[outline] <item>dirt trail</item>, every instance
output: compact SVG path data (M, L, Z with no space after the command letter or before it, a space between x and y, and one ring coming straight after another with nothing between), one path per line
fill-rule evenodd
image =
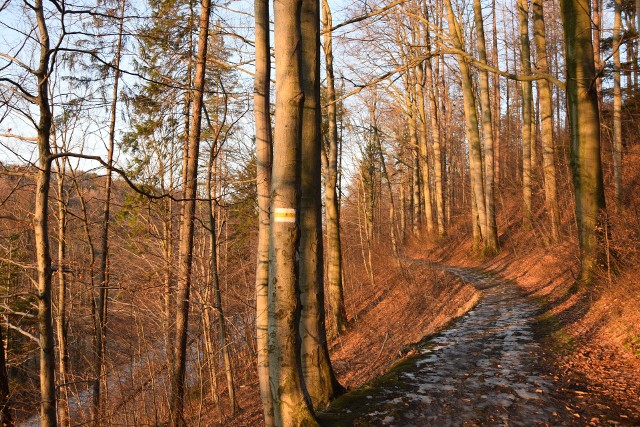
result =
M536 365L542 351L534 337L533 328L537 308L529 302L515 285L475 269L440 266L482 291L484 295L477 306L457 321L453 326L419 345L416 354L397 365L387 374L370 385L350 393L337 400L321 417L324 426L362 426L379 425L398 426L503 425L518 426L571 424L575 422L584 424L585 420L578 420L568 413L564 403L553 398L553 392L556 388L552 378L543 374ZM407 260L416 263L425 261Z

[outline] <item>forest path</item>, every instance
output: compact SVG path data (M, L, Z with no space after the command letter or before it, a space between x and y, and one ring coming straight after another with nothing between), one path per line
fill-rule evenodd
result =
M542 353L541 345L535 340L533 327L538 310L513 283L478 269L436 265L476 287L484 294L476 307L460 318L450 328L419 344L417 354L404 360L379 379L336 400L321 416L322 425L331 426L447 426L505 425L518 426L571 424L575 422L585 423L571 416L565 408L564 403L553 398L553 392L556 388L552 377L541 372L536 363ZM428 261L405 259L408 263L427 263Z

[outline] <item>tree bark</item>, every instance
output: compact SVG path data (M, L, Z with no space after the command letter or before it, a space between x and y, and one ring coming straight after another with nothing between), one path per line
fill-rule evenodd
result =
M465 117L466 124L465 130L469 147L469 159L471 179L471 189L473 196L472 209L474 221L477 217L478 227L474 227L474 247L479 247L481 241L487 234L487 223L483 173L482 148L480 142L477 113L477 105L469 68L466 60L462 55L458 55L458 60L462 85ZM455 16L450 0L445 0L451 38L456 48L463 50L461 30ZM476 233L479 226L481 233Z
M51 302L52 275L53 271L50 252L48 215L49 211L49 195L51 175L51 157L50 138L52 123L52 116L49 95L50 68L51 54L49 34L46 22L45 12L42 0L35 0L34 9L38 30L38 35L40 47L38 67L34 73L38 83L37 87L36 104L38 108L39 116L37 128L38 164L35 193L35 204L33 220L34 227L36 260L37 266L38 318L40 353L40 422L42 427L56 427L55 362Z
M494 145L493 122L491 110L491 104L488 72L485 70L479 70L479 88L481 112L482 135L484 140L484 165L485 179L484 183L485 195L486 217L486 234L484 237L484 249L487 254L495 254L498 250L498 244L494 190ZM473 4L476 33L476 42L480 60L482 64L487 64L486 44L483 23L481 0L474 0Z
M343 271L342 266L342 255L340 229L340 209L337 188L338 166L338 138L335 83L333 65L332 32L331 34L332 20L331 11L327 0L322 0L322 21L324 40L323 47L325 56L327 99L328 130L327 134L325 176L325 194L328 266L327 270L328 292L328 299L334 327L337 335L345 331L347 326L347 317L345 308L342 278Z
M596 73L594 64L589 0L561 0L561 7L566 53L566 89L571 141L571 159L576 205L576 213L582 265L579 281L583 284L591 283L602 249L602 220L601 216L605 209L605 203L600 152L600 125L597 94L595 86Z
M120 65L123 37L125 1L121 0L119 30L114 65L115 70L110 115L107 161L107 170L105 180L105 198L103 207L102 226L99 255L100 253L98 276L98 293L96 303L96 328L94 377L92 400L92 421L95 426L101 425L104 407L101 400L102 386L104 379L104 357L106 338L107 298L109 283L108 259L110 214L111 206L112 174L112 169L115 141L115 129L117 114L116 108L117 106L120 75Z
M557 198L557 192L555 158L555 153L553 137L553 113L551 88L548 80L543 79L537 81L538 96L541 121L541 139L543 151L543 169L546 207L550 225L551 241L555 242L558 238L559 218L559 210ZM536 46L536 65L539 73L550 74L547 60L546 35L543 4L543 0L533 0L534 39Z
M531 81L521 81L522 95L522 124L521 129L522 151L522 174L523 196L523 228L531 228L532 202L531 178L532 162L532 85ZM521 57L520 58L522 75L531 75L529 31L528 29L529 15L528 0L518 0L518 9L520 36Z
M186 172L184 184L184 192L185 200L183 204L182 220L180 232L179 261L179 277L177 293L176 315L175 355L171 372L170 415L169 423L171 427L185 426L186 422L184 418L184 395L190 290L192 278L192 265L197 182L197 175L202 115L202 110L205 82L208 36L211 0L202 0L199 21L199 33L192 104L192 118L190 126L189 137L188 157L186 161Z
M271 187L270 247L269 258L269 365L271 389L273 400L275 426L317 425L308 397L305 393L301 373L299 328L301 311L298 284L299 277L296 258L300 234L297 215L299 183L300 129L304 96L300 76L301 72L300 55L301 44L300 27L300 15L302 4L301 0L283 0L274 3L276 82L276 119L273 149L273 163Z
M614 80L613 93L613 162L614 184L614 193L616 210L620 212L622 205L622 109L621 78L620 74L621 66L620 52L621 38L621 18L622 0L614 0L614 15L613 38L613 60L614 64L613 75ZM640 15L636 18L640 19Z
M434 223L433 211L430 182L431 181L428 157L428 134L427 115L425 105L425 90L426 78L423 68L424 64L420 64L415 68L416 72L416 98L417 110L420 121L419 144L420 157L421 185L423 197L423 205L426 221L427 234L432 234L435 228Z
M60 390L58 407L59 411L58 416L58 421L60 425L65 426L69 424L68 388L66 384L68 381L68 368L69 364L67 344L66 296L67 288L65 269L66 260L67 218L67 208L68 198L64 188L66 159L59 159L57 178L58 198L58 291L56 321L59 365L59 386Z
M322 200L321 159L322 153L320 91L320 0L302 0L300 23L301 44L300 57L300 67L301 83L304 96L301 127L300 178L299 221L300 230L299 255L299 288L302 307L300 327L302 371L307 390L314 408L324 408L342 390L336 379L329 358L326 334L324 299L324 273L322 227Z
M274 427L273 406L269 381L268 326L268 293L269 271L269 214L271 178L272 142L270 108L270 73L271 66L269 20L269 0L255 0L254 4L255 16L255 42L256 70L254 86L254 110L256 133L257 188L259 219L256 277L256 331L257 363L260 392L263 408L265 427Z

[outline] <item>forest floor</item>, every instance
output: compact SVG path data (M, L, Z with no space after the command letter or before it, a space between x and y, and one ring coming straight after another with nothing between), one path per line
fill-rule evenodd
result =
M470 256L471 250L469 238L449 239L445 244L416 242L407 250L408 255L424 258L424 254L429 254L428 259L446 265L477 269L502 278L517 287L537 308L533 330L535 338L542 348L537 365L555 385L554 399L565 402L565 408L574 418L571 424L586 425L615 425L640 426L640 312L637 308L637 297L640 293L640 284L637 273L637 263L629 261L614 272L604 270L596 285L589 289L576 289L575 284L579 269L577 243L570 238L561 239L557 244L545 244L531 237L530 233L514 228L509 232L504 233L501 240L502 250L497 256L487 258Z
M357 426L384 425L405 427L431 425L449 426L462 425L568 425L576 420L564 399L559 399L555 392L559 388L554 377L546 373L538 363L543 350L534 335L534 325L538 309L520 289L511 282L478 269L440 266L445 270L459 277L482 292L483 296L478 305L444 331L418 345L415 354L396 365L386 374L367 386L343 396L334 402L329 409L320 415L323 426ZM410 265L426 261L405 259Z
M516 231L504 239L501 254L487 258L471 256L470 242L463 237L428 243L417 241L407 246L402 269L392 268L393 259L376 260L375 285L364 280L351 282L347 306L351 321L349 331L330 342L331 356L339 381L353 392L334 403L322 417L325 425L431 425L463 425L494 425L506 422L510 425L640 425L640 358L638 354L640 315L630 294L640 295L640 286L632 269L614 277L616 286L606 285L595 292L574 291L578 266L574 242L567 239L556 245L533 244ZM228 426L263 425L256 384L244 393L243 411Z

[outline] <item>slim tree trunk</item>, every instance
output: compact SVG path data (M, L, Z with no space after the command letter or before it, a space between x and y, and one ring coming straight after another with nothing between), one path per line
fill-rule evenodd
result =
M420 164L422 191L424 199L423 203L426 220L427 233L432 234L434 230L434 221L433 212L430 183L430 173L428 157L428 132L427 117L425 105L425 74L423 68L424 64L420 64L416 69L416 101L418 114L420 121L419 144L419 148L421 160Z
M9 380L6 365L5 345L2 333L2 328L0 328L0 425L3 427L13 427L15 424L12 417L11 410L11 403L9 385Z
M582 267L579 281L584 284L591 282L602 248L601 214L605 211L605 203L600 152L600 126L597 93L594 83L596 76L591 35L590 0L561 0L561 6L566 52L566 89L571 140L571 162L575 192L576 208Z
M444 236L446 233L444 210L443 179L442 137L440 129L438 106L438 99L439 95L438 86L435 80L433 71L432 58L428 58L425 62L426 82L429 88L428 92L429 100L429 110L431 125L432 144L433 150L434 179L436 220L439 236ZM430 32L428 28L425 29L425 38L427 50L431 51L431 43ZM425 5L425 14L428 20L428 7Z
M328 127L325 161L325 194L328 265L327 269L328 297L329 304L336 335L346 331L347 323L342 278L342 258L340 228L340 208L338 200L337 184L338 170L338 141L336 93L333 65L332 32L331 34L332 20L331 11L327 0L322 0L322 21L324 40L323 46L325 57L326 74Z
M502 147L501 136L501 102L500 79L499 75L494 74L492 83L493 110L494 112L493 117L494 121L493 125L494 135L494 176L495 186L497 187L501 177L501 151ZM497 17L496 0L492 0L492 28L493 32L492 36L492 65L499 68L498 42Z
M299 328L301 311L298 284L299 277L296 259L300 234L297 215L299 183L299 164L302 110L304 97L300 74L301 68L299 50L301 45L300 26L300 12L302 5L301 0L284 0L274 3L276 68L276 120L273 149L273 163L271 189L271 207L269 267L269 361L270 381L273 400L275 426L317 425L308 397L305 393L301 372Z
M541 119L541 139L543 151L543 169L546 207L550 225L551 239L554 243L558 239L559 211L557 197L555 155L553 136L553 115L551 87L548 80L542 79L537 82L540 115ZM539 72L546 74L550 73L547 60L546 35L543 4L543 0L533 0L534 37L536 48L537 68Z
M412 195L411 199L412 213L412 232L414 236L419 236L420 230L421 207L420 202L420 159L418 143L416 116L412 100L408 90L405 96L405 107L407 112L407 116L409 124L409 146L412 158ZM409 78L406 82L409 83Z
M477 112L477 105L469 68L465 58L461 55L458 55L458 60L461 76L465 117L466 124L465 128L467 139L469 146L469 159L471 179L471 189L475 202L473 205L477 211L473 213L473 217L477 219L480 230L480 236L476 234L476 228L474 225L474 246L479 247L479 238L484 238L487 234L487 223L483 173L482 151L479 134ZM462 37L460 28L455 16L450 0L446 0L445 5L447 9L447 17L452 40L457 49L463 50Z
M213 304L218 318L220 347L223 356L224 366L230 403L232 410L232 415L235 415L239 407L235 394L235 388L233 370L227 338L226 323L221 298L219 275L218 269L217 228L216 207L213 201L217 198L216 190L216 186L213 182L215 178L214 173L216 158L216 152L217 146L213 143L210 153L207 183L207 193L209 197L207 203L207 211L209 231L210 257L210 284L213 291Z
M95 358L92 404L92 419L94 426L102 425L103 407L101 399L102 385L104 381L104 359L106 332L107 302L107 293L109 285L108 258L108 251L112 181L112 168L115 142L115 129L117 114L116 108L117 106L120 75L120 63L123 38L125 0L121 0L119 31L114 65L115 70L111 106L107 160L107 171L105 179L105 197L103 209L101 238L100 243L100 253L98 276L98 294L96 304L96 323Z
M621 210L622 204L622 120L621 116L622 104L622 100L620 76L621 62L620 56L621 34L621 18L622 0L614 0L614 15L613 38L614 83L613 92L613 161L614 183L615 205L618 212Z
M40 356L40 422L42 427L56 427L55 362L51 305L52 267L49 240L49 223L48 219L49 203L49 194L51 174L51 158L50 138L52 123L52 115L49 97L50 65L51 56L50 43L44 8L42 0L35 0L34 9L38 30L40 49L38 69L34 73L38 83L36 101L39 113L39 118L37 127L38 169L36 181L34 215L33 217L37 270L38 312L37 316L39 332Z
M269 270L269 216L272 151L272 142L270 108L270 61L269 4L268 0L255 0L254 4L255 14L255 42L256 70L254 86L254 111L256 131L257 186L259 221L256 278L256 333L257 363L260 392L263 408L265 427L274 427L273 406L269 381L268 329L268 292Z
M484 237L484 244L485 252L489 254L495 254L498 250L498 243L494 191L494 145L493 122L491 110L491 104L488 72L485 70L479 70L479 89L481 109L482 134L484 141L484 159L486 212L486 234ZM486 44L483 23L481 0L474 0L473 5L475 22L477 47L481 63L487 64Z
M68 381L68 374L67 370L69 365L67 345L66 300L66 294L67 290L65 269L66 259L67 219L67 208L68 198L65 193L64 185L66 164L65 159L59 159L57 179L58 193L58 290L56 322L57 332L59 367L59 389L60 387L58 410L59 408L58 421L60 425L65 426L69 424L68 388L66 384Z
M532 158L532 85L531 81L521 81L522 93L522 124L521 128L522 150L522 157L523 213L523 227L527 228L531 228L532 197L531 180ZM528 28L529 16L528 0L518 0L518 9L520 36L521 59L521 66L522 74L526 76L531 74L529 32Z
M176 308L176 322L175 355L171 372L170 417L170 427L176 427L186 425L184 417L184 396L189 305L190 291L192 276L192 265L197 182L197 171L199 154L203 99L205 83L208 33L211 4L211 0L202 0L199 21L199 33L193 94L192 101L192 114L191 127L189 134L188 158L186 164L186 179L184 183L184 195L179 252L179 275Z

